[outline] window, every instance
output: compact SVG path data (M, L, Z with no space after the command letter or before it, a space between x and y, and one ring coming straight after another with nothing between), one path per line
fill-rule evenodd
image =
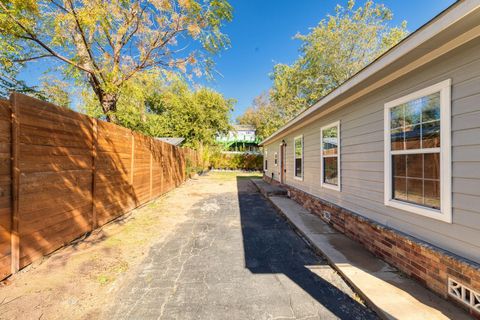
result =
M274 154L274 163L276 167L278 164L278 154L276 151Z
M303 180L303 136L299 136L294 139L294 170L295 178L302 180Z
M324 187L340 191L340 122L336 122L322 128L321 129L321 185Z
M451 223L451 172L450 115L450 91L451 81L447 80L386 104L385 113L385 205L412 212Z

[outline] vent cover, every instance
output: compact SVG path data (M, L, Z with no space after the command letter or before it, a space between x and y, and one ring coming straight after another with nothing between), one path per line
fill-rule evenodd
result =
M327 220L325 221L330 222L331 218L331 216L330 212L324 210L322 213L324 220Z
M480 312L480 293L476 292L455 280L450 278L448 280L448 294L469 307L478 312Z

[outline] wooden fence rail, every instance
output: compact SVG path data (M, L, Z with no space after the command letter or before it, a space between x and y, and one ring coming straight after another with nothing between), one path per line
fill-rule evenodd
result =
M0 280L88 232L161 195L178 186L186 180L189 168L203 167L200 155L194 150L177 147L106 122L14 92L8 101L0 101Z

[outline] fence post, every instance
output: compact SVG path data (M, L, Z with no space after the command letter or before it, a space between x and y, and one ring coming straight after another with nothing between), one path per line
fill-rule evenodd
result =
M18 164L19 142L19 112L17 102L18 97L17 97L16 93L11 93L10 99L12 123L11 128L11 162L12 182L11 186L12 202L11 231L11 272L14 273L18 272L20 267L20 246L19 225L19 184L20 172Z
M96 186L96 177L97 157L98 135L98 123L97 119L92 119L92 189L91 193L92 209L92 217L91 226L92 230L97 229L97 223L96 204L95 200Z

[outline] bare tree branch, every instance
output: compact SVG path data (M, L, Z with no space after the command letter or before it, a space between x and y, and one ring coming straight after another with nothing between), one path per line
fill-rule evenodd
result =
M73 15L78 30L88 56L92 65L97 71L102 80L105 81L105 80L97 63L95 59L93 54L92 54L90 45L87 41L85 32L79 20L78 19L78 15L74 7L72 0L68 0L70 6L72 17Z
M19 63L23 63L27 62L44 58L49 57L55 57L51 54L43 54L45 55L41 55L27 58L21 59L17 59L13 60L14 62Z
M38 38L33 32L29 30L13 16L0 0L0 6L4 11L12 20L17 25L29 36L23 36L20 38L28 39L34 41L53 56L83 71L88 73L92 73L93 71L78 64L58 53Z

